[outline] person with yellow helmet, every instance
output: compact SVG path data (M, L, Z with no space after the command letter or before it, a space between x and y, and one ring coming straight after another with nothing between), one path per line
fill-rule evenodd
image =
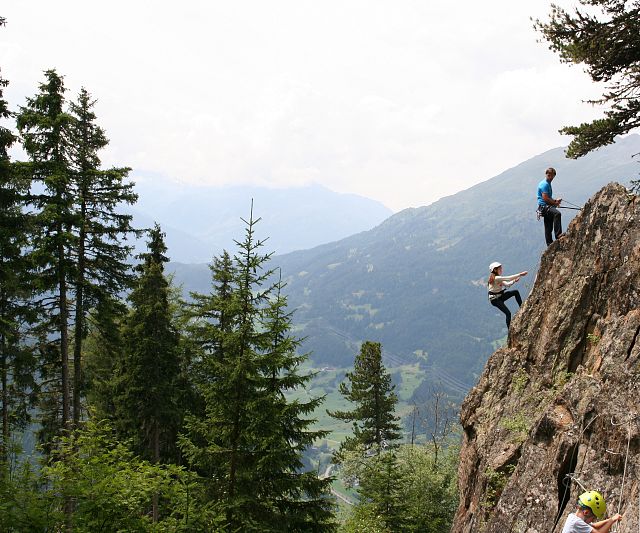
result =
M569 515L562 530L562 533L605 533L609 532L614 523L622 519L621 515L617 514L605 520L602 520L606 512L606 505L603 496L597 491L588 491L579 496L577 504L576 512ZM594 520L600 520L595 523Z

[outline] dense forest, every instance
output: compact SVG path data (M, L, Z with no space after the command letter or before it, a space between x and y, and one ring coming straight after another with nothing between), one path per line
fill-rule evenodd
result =
M377 346L378 365L358 383L359 396L348 399L370 405L370 398L386 398L375 411L356 409L351 416L355 432L329 465L315 461L310 453L328 433L316 427L312 414L323 404L322 396L303 400L294 396L314 375L299 369L309 356L300 354L278 269L270 265L271 257L255 234L256 218L251 207L236 248L212 259L210 291L185 298L164 270L169 257L161 227L133 228L122 207L138 200L126 166L103 168L99 153L109 142L94 113L95 99L84 87L74 99L69 99L62 75L48 69L34 95L13 112L1 92L8 82L0 81L0 112L4 121L0 134L0 350L2 433L0 440L0 529L6 531L361 531L364 523L373 531L440 531L449 524L457 502L455 483L456 446L448 446L448 433L434 435L433 441L403 445L394 411L396 399ZM360 430L382 415L394 428L385 440ZM146 252L132 256L135 239L146 239ZM22 162L11 159L17 145L26 156Z
M443 532L449 529L457 503L456 477L457 437L436 396L429 438L415 439L416 411L406 427L412 428L407 439L395 411L397 398L378 343L364 342L340 389L351 409L330 411L329 416L352 424L353 434L331 453L331 465L313 461L308 451L321 445L327 434L313 419L324 398L295 396L314 376L301 370L307 359L294 332L281 276L254 230L259 221L251 207L235 249L221 253L210 264L210 290L184 297L164 270L169 257L161 227L135 228L121 207L137 202L127 166L104 168L99 155L109 142L95 115L95 97L85 88L70 100L61 75L51 69L24 104L12 109L2 94L9 81L0 78L0 397L2 412L0 443L0 530L5 531L243 531ZM534 24L564 61L584 64L594 80L611 84L600 103L613 104L603 119L565 130L575 137L568 154L577 158L638 126L637 71L637 36L638 6L613 1L601 2L604 22L554 8L550 22ZM146 251L133 258L133 242L145 238ZM25 157L15 161L16 146Z

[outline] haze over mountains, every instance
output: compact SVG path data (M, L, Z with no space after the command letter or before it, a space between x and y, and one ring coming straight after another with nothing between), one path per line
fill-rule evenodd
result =
M337 240L371 228L392 214L391 210L378 202L358 195L337 193L319 185L284 189L257 187L214 187L181 185L156 176L152 181L135 178L139 201L129 212L134 215L134 227L151 227L155 221L160 223L165 234L170 256L173 261L188 263L206 262L223 250L233 247L233 240L242 236L244 225L241 219L249 216L252 198L254 203L254 213L263 219L259 227L260 237L268 237L269 249L281 254Z
M383 343L387 366L416 362L427 371L427 379L416 392L417 399L432 385L459 396L472 386L497 341L506 334L503 315L488 304L485 286L488 264L496 259L504 263L506 273L529 269L529 277L521 280L518 287L525 297L532 285L541 253L545 247L542 222L535 219L535 188L549 165L559 172L553 184L554 195L580 205L607 183L617 181L626 185L632 179L637 179L640 166L631 156L640 152L640 136L634 135L622 139L616 144L574 161L565 159L563 148L550 150L471 188L424 207L404 210L392 216L373 229L324 245L275 257L271 265L281 267L291 308L296 310L294 317L298 335L307 337L302 348L313 351L312 359L316 365L350 366L361 341L371 340ZM210 286L207 265L174 265L176 278L187 290L208 291ZM565 229L575 211L564 210L562 215ZM510 300L512 311L516 304Z

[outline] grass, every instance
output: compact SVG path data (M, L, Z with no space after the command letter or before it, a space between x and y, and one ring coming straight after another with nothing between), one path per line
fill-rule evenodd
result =
M339 385L345 378L345 374L352 368L341 368L325 367L320 369L312 367L308 362L300 367L300 374L316 373L306 388L297 390L288 395L290 400L308 401L319 396L325 396L325 400L314 412L311 417L317 420L311 429L318 430L326 430L331 433L325 438L330 449L336 449L343 440L352 433L351 425L332 418L327 414L327 410L332 411L349 410L354 407L343 398L339 391ZM398 399L396 414L401 417L408 415L412 409L412 405L408 403L417 387L420 385L426 374L417 363L412 365L404 365L390 370L394 380L400 384L395 388ZM400 373L400 380L396 377Z

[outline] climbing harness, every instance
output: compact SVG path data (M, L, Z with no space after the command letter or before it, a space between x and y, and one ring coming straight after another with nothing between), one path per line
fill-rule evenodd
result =
M538 222L542 216L543 217L547 210L548 210L549 206L545 205L545 206L538 205L537 209L536 210L536 218Z
M506 289L502 289L502 290L498 292L488 291L488 297L489 301L492 301L496 299L501 297L504 294L505 290Z
M568 201L563 199L562 202L568 204L568 206L552 206L558 209L576 210L581 211L582 207L576 205ZM547 205L543 206L539 205L536 211L536 217L538 221L545 215L550 206L551 205Z

